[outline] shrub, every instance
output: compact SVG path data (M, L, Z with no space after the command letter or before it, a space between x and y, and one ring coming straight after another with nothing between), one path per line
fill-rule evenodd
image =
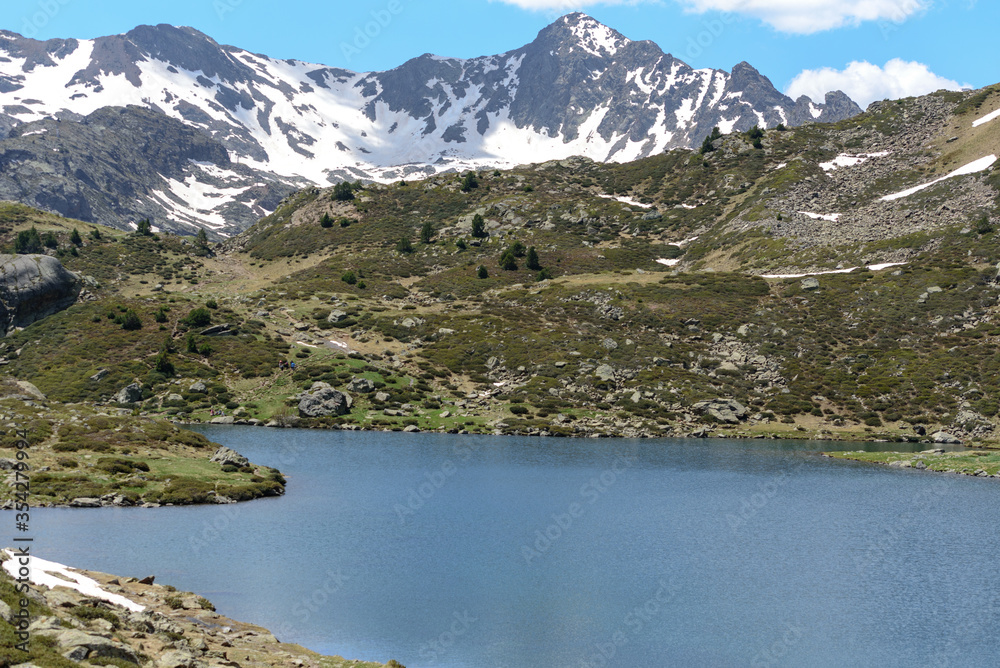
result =
M333 220L329 214L325 212L321 220L321 227L328 229L333 227Z
M141 320L136 312L130 308L125 311L125 312L121 319L121 328L127 331L134 331L142 329L142 324Z
M470 171L462 178L461 189L464 192L468 192L479 187L478 179L475 173Z
M72 244L79 247L82 243L82 239L80 234L77 228L73 228L71 233L69 239Z
M49 248L54 249L58 247L58 241L53 231L49 231L44 234L42 238L42 243L45 247Z
M538 271L542 269L537 252L534 246L533 246L528 249L525 265L528 269L534 271Z
M506 249L501 255L499 261L500 268L506 271L515 271L519 268L514 254L511 249Z
M358 281L357 277L353 271L347 271L341 276L341 280L349 285L355 285Z
M529 413L529 409L525 406L521 405L512 405L510 408L510 412L515 415L525 415Z
M488 271L486 267L482 265L480 265L477 270L477 275L479 279L487 279L489 276Z
M399 241L396 246L396 251L402 254L409 254L413 252L412 243L408 237L402 237Z
M420 235L421 242L426 245L431 243L433 239L434 232L432 223L430 221L426 221L421 228Z
M206 307L200 307L191 311L186 317L180 321L184 324L193 327L203 327L211 324L211 313Z
M211 299L206 302L206 308L214 310L218 309L218 305L216 301L217 300Z
M22 254L37 254L43 251L41 239L37 230L34 226L28 230L19 232L16 238L14 247L15 253Z
M158 373L160 373L166 376L172 376L175 372L174 366L167 356L167 351L164 350L159 353L156 358L154 364L154 370Z
M335 186L333 193L334 199L338 201L351 201L355 199L354 190L351 184L345 181Z
M485 221L482 215L478 214L474 215L472 222L472 228L471 233L474 238L484 238L488 235L485 229Z

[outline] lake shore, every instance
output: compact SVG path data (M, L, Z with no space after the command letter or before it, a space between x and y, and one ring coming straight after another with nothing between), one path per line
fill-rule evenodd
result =
M282 643L269 630L220 615L208 599L155 582L155 578L127 578L73 568L31 557L32 584L26 599L29 618L26 632L30 637L27 653L17 648L16 624L23 597L10 571L16 573L18 558L9 550L3 552L4 568L0 573L0 626L9 627L0 634L0 657L12 664L31 662L37 665L65 665L66 659L79 666L81 661L99 662L111 659L117 667L150 662L158 668L346 668L380 668L387 664L352 661L338 657L324 656L297 645ZM386 668L403 668L393 661Z

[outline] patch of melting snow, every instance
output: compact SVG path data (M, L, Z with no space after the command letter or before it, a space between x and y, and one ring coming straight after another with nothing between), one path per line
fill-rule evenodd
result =
M680 207L687 210L692 210L698 208L698 207L694 205L684 204L680 204Z
M889 156L890 151L888 151L854 155L850 154L840 154L831 161L818 164L825 171L833 171L841 167L847 167L856 166L865 162L872 158L877 158Z
M319 346L309 344L301 341L299 341L295 342L299 345L305 346L306 347L319 349Z
M660 264L665 266L672 267L676 266L682 261L679 259L659 259L655 261Z
M978 127L998 118L1000 118L1000 109L995 111L980 118L973 122L972 127Z
M835 214L818 214L801 211L799 213L808 217L815 220L825 220L831 222L838 222L842 214L839 213Z
M676 246L682 248L687 245L696 241L701 237L695 236L688 239L686 239L680 242L670 242L666 245Z
M345 350L349 350L349 349L348 345L340 342L331 340L329 343L334 346L339 347Z
M123 596L105 591L98 582L82 574L72 572L67 566L33 556L27 557L29 573L28 578L32 584L49 588L64 587L75 590L82 594L124 607L132 612L143 612L145 607ZM6 549L6 554L11 558L3 563L4 569L15 579L19 578L20 560L25 558L16 554L14 550Z
M653 205L639 202L631 198L620 196L615 196L603 194L598 196L605 199L610 199L618 201L622 203L643 208L653 208Z
M788 166L788 163L781 163L779 164L772 169L776 170L779 170L784 168Z
M954 171L947 175L933 181L890 195L881 198L881 201L893 201L899 199L904 198L951 178L972 174L984 171L990 168L997 160L997 155L989 155L966 165Z
M811 277L816 276L840 274L847 274L856 271L859 267L852 267L852 268L795 274L775 274L761 275L762 278L775 279L790 279ZM909 263L884 263L882 264L868 265L867 269L871 271L881 271L893 267L906 265Z

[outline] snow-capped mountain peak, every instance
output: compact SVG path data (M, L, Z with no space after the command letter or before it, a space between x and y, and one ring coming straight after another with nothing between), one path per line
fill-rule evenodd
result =
M823 104L787 99L750 65L740 64L730 73L718 70L694 70L649 42L634 42L583 13L573 13L544 28L531 44L503 54L463 60L425 54L386 72L361 73L293 60L278 60L219 43L190 27L141 26L125 34L86 40L33 41L7 31L0 34L0 131L54 117L75 122L105 107L134 105L162 113L224 146L233 165L216 165L220 169L241 169L244 176L219 182L224 195L215 202L186 178L204 184L215 183L196 158L183 173L164 175L164 182L148 184L132 203L118 205L123 212L165 210L163 216L179 225L209 225L220 233L233 232L267 207L244 195L267 184L289 187L361 179L388 180L484 166L505 166L582 155L601 161L628 161L674 148L694 146L717 125L730 132L757 125L798 124L814 120L837 120L861 111L844 97Z

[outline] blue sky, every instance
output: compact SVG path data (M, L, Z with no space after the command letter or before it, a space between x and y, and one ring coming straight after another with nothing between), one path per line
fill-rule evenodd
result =
M361 71L391 68L425 52L446 56L469 57L503 52L529 43L543 27L565 12L582 10L634 40L647 39L695 67L729 69L742 60L750 62L784 92L821 97L822 91L841 88L865 106L870 100L924 93L943 87L982 86L1000 82L1000 3L984 0L617 0L583 3L566 0L367 0L340 3L318 0L278 3L266 0L183 0L161 1L104 0L98 9L84 0L8 0L0 27L39 39L58 37L90 38L124 32L140 24L168 23L193 26L221 42L279 58L293 58Z

